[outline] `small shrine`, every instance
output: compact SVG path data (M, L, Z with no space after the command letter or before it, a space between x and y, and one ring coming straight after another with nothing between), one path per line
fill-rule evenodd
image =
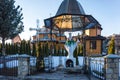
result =
M48 18L44 20L45 26L45 27L50 29L53 30L59 31L60 34L67 31L73 33L71 32L75 31L73 32L80 31L83 33L81 34L76 38L78 39L79 37L79 39L82 43L84 45L84 49L83 52L84 56L90 56L96 54L102 54L102 45L104 39L106 39L102 36L101 35L102 28L99 22L91 15L86 14L80 3L76 0L63 0L63 1L60 6L55 16ZM75 67L75 61L73 55L74 48L77 46L74 41L72 42L71 40L67 42L66 41L65 46L66 50L68 51L67 60L65 60L66 67ZM69 45L73 44L72 45L72 46ZM67 49L66 47L67 45ZM72 44L69 44L70 43Z

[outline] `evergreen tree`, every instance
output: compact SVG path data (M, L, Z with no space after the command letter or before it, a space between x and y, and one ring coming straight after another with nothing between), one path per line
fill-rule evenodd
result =
M11 44L11 54L14 54L15 52L14 46L15 45Z
M39 55L39 48L38 50L39 46L39 43L37 41L36 46L36 56L38 59Z
M8 44L9 48L9 54L8 52L9 56L12 52L12 49L10 48L12 48L10 43Z
M109 43L108 50L108 54L115 54L115 44L114 37L112 37Z
M30 39L27 44L27 46L28 50L27 48L28 55L31 55L31 47L30 43L31 45L30 41Z
M22 43L23 50L22 54L25 54L26 52L26 42L27 41L23 40L23 45Z
M26 52L26 41L24 40L22 40L20 46L20 54L25 54Z
M78 50L77 52L78 48L76 47L74 52L74 56L76 59L76 65L79 65L78 56Z
M44 44L41 44L40 49L40 54L44 54L43 45Z
M20 47L20 54L21 54L23 49L22 46L22 42L21 40Z
M73 56L76 57L77 55L77 47L76 47L73 53Z
M33 44L32 56L36 56L36 46L37 45Z
M14 47L15 52L13 53L18 54L19 52L19 48L17 42L16 44L15 42Z
M13 48L14 50L13 54L17 54L17 49L16 51L17 47L16 44L17 43L13 44Z
M15 1L13 0L0 0L0 36L2 39L2 47L3 45L2 50L2 54L6 55L5 54L5 40L14 38L15 36L22 32L24 27L23 24L22 19L24 18L22 16L24 15L20 12L23 10L19 7L21 6L16 6L14 5Z
M25 44L25 53L29 55L30 54L29 51L29 47L30 49L29 45L29 41L28 40Z
M78 47L77 51L78 55L79 56L83 56L83 48L82 44L79 44Z
M54 52L53 56L56 56L56 45L54 45Z
M2 55L2 44L0 42L0 55Z
M44 52L43 54L46 54L46 56L49 56L51 52L50 51L49 46L48 48L48 43L47 43L43 46Z
M61 56L60 50L60 46L58 46L58 56Z
M12 46L12 54L15 54L15 47L13 43Z
M16 46L16 50L15 50L18 55L19 53L19 46L17 45L20 45L16 43L15 46Z
M42 56L41 49L41 45L39 41L38 46L38 57L41 57Z
M9 54L9 46L6 42L5 48L6 46L6 54Z
M65 56L69 55L68 54L67 50L65 48Z

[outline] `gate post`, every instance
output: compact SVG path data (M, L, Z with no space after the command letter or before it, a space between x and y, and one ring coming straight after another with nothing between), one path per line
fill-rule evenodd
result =
M29 74L29 65L30 65L29 61L30 57L26 57L20 56L18 58L18 77L23 79L25 76Z
M104 57L105 59L104 58L105 62L105 73L106 71L105 76L106 80L119 80L119 59L120 57L119 56L114 54L109 54L111 55L108 55Z

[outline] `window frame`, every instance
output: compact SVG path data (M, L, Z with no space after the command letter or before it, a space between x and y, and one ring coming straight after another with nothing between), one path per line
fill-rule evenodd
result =
M97 47L97 41L95 40L90 40L90 49L96 49Z

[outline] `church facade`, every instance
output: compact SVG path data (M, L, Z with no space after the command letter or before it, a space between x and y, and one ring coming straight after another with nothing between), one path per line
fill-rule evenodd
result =
M80 40L84 46L84 53L86 53L86 55L102 54L102 48L103 40L106 38L102 36L101 35L102 28L99 22L91 15L86 14L80 3L76 0L63 0L63 1L60 6L55 16L55 17L50 18L45 21L45 29L44 31L40 31L40 32L37 36L33 36L33 42L36 43L37 41L41 43L42 44L48 43L49 44L48 46L50 49L50 45L55 46L52 48L56 48L58 50L62 49L65 50L64 45L67 39L65 35L63 34L65 33L61 33L59 33L60 28L63 28L60 32L64 31L65 32L66 28L63 27L65 27L67 26L67 30L70 26L70 31L74 30L74 31L78 30L76 31L82 31L82 34L75 37L76 36L73 36L73 40L77 40L78 38L82 36L82 38ZM48 29L50 27L52 26L53 31L51 33L50 30L52 28ZM56 31L54 32L54 30L58 30ZM75 26L75 28L72 27ZM54 18L53 20L51 19ZM55 24L53 25L50 24Z

